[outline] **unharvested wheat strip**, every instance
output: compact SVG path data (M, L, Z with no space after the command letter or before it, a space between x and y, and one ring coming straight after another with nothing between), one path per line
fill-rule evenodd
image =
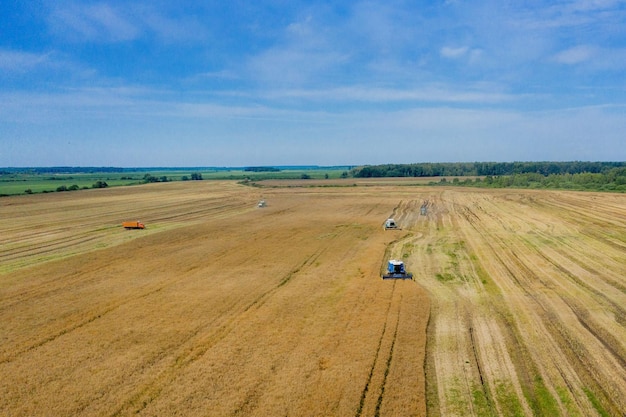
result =
M399 321L392 359L385 387L385 391L380 410L380 416L394 415L403 416L422 416L426 414L424 365L425 359L425 346L420 336L425 334L430 307L429 299L423 289L412 281L403 281L398 283L397 291L402 294Z

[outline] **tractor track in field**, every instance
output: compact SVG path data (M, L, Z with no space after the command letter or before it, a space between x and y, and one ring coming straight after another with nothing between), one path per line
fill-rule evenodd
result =
M593 415L594 409L616 416L623 405L620 398L624 389L626 348L617 336L624 326L622 263L624 259L617 246L596 234L607 225L593 215L593 208L586 209L583 224L571 213L576 203L563 213L564 208L546 208L548 199L534 199L534 193L478 193L466 199L466 192L443 191L426 199L426 216L412 215L411 232L422 232L421 240L415 240L415 263L425 271L415 279L428 289L434 302L428 331L429 337L427 364L429 415L539 415L572 414ZM454 324L454 309L467 321L467 326ZM604 271L598 260L606 253L611 262ZM475 386L482 387L480 396L471 395ZM612 233L611 239L621 242L619 232ZM612 219L609 224L625 226L617 219ZM582 232L585 241L572 240ZM455 334L456 346L448 338ZM465 365L457 359L466 355ZM607 213L618 203L607 206ZM535 200L544 203L538 209ZM598 315L599 310L611 315ZM622 381L611 385L610 380Z
M523 292L526 299L541 307L546 312L550 312L528 288L526 278L533 273L516 255L513 250L502 251L500 247L507 247L501 239L491 234L486 233L481 223L481 218L467 206L455 203L455 209L467 222L481 239L482 243L488 248L487 253L494 258L495 263L503 267L512 283ZM532 374L536 371L531 363L526 363L527 352L524 346L522 337L514 328L512 323L506 318L509 313L507 308L496 307L494 311L498 312L498 316L491 318L498 323L501 327L510 329L507 336L510 353L518 352L511 356L516 373L521 377L519 381L521 389L527 391L532 380ZM489 379L490 388L483 388L488 408L493 413L507 413L501 408L505 405L497 403L505 401L501 399L494 404L490 401L491 391L497 391L493 378ZM474 332L470 331L472 338L472 347L475 354L482 341L476 340L473 336ZM486 381L483 377L483 372L479 371L481 386L486 387ZM502 219L497 220L503 228L509 228L508 224L503 223ZM523 403L519 403L519 412L527 406ZM477 354L476 364L480 367L480 358ZM517 270L523 271L518 275Z
M414 225L416 213L419 214L422 206L426 205L428 208L428 200L423 201L411 200L407 201L401 200L394 208L390 216L389 217L395 219L397 224L402 228L410 228Z
M526 299L530 300L537 306L535 310L541 311L542 323L569 359L575 371L596 394L604 406L612 408L610 399L612 395L605 389L611 384L594 370L600 365L592 361L593 356L583 343L566 328L562 324L562 319L552 306L553 302L548 302L529 289L535 288L537 283L544 288L553 288L553 282L544 280L541 275L536 274L520 256L529 247L534 248L532 256L539 256L551 264L565 276L599 298L609 302L618 314L622 309L608 300L601 294L582 282L561 265L543 254L522 237L518 239L525 244L519 248L517 244L493 234L486 235L483 227L475 224L476 217L467 207L461 211L477 233L483 236L483 240L491 245L491 253L506 269L510 277L519 289L525 293ZM606 350L620 366L624 367L624 353L616 339L606 332L598 329L590 320L586 310L576 303L565 292L555 292L560 300L567 305L578 321ZM491 242L495 242L499 248L492 246ZM514 270L519 270L522 274L517 274ZM501 252L506 258L499 257ZM505 251L498 249L506 247ZM507 265L514 265L513 269Z
M252 311L258 310L272 298L276 293L303 273L308 275L308 270L315 268L319 258L330 250L325 246L318 249L278 280L277 284L254 299L239 313L235 312L230 320L222 325L219 334L208 334L203 338L207 342L197 342L194 356L184 362L185 366L191 365L191 362L205 355L208 350L225 338L233 330L249 320L248 314L256 314ZM232 411L232 415L246 415L255 412L266 385L270 383L269 375L258 380L255 385L246 390L246 394L242 396L237 405ZM162 382L150 384L134 402L140 406L136 408L126 406L125 409L120 409L115 415L124 414L125 411L139 412L150 403L146 400L154 401L166 384L170 383L173 378L178 371L174 368L171 372L158 378ZM344 234L342 227L333 237L338 238ZM351 320L345 325L349 329ZM177 359L176 363L184 363ZM350 251L357 251L353 247Z
M67 327L56 333L48 336L20 350L10 352L10 354L0 358L0 364L4 364L12 362L21 356L43 346L48 343L53 341L73 331L81 328L91 323L119 307L119 304L98 312L85 320L74 324L71 326Z
M175 356L174 363L166 372L160 374L149 384L145 386L123 406L118 409L113 415L122 415L131 408L136 412L140 412L149 402L157 398L163 388L181 368L188 366L204 354L214 345L224 338L244 319L242 315L255 308L259 308L268 298L291 280L304 268L310 266L327 249L323 248L314 253L280 279L274 286L247 303L236 300L225 309L230 312L226 321L221 321L219 316L194 330L176 342L176 350L180 352ZM73 331L77 330L114 311L122 306L141 298L145 298L185 280L186 276L182 276L177 279L171 279L155 288L143 293L130 295L111 306L94 314L87 319L62 330L35 343L0 360L0 364L10 362L16 359L21 355L41 347ZM169 361L170 353L163 352L149 358L139 366L137 370L154 366L159 362L165 360ZM224 253L213 257L217 260L226 257ZM129 378L136 371L131 371Z
M463 379L457 382L457 388L451 387L451 391L444 396L444 405L441 411L443 415L450 413L456 415L461 412L461 406L455 402L461 401L463 391L467 397L482 398L481 403L470 401L465 402L465 406L469 408L471 415L493 415L501 407L494 395L493 379L495 371L510 373L511 369L506 368L505 358L501 357L501 352L491 351L494 356L485 357L492 348L484 346L490 342L491 333L485 326L485 312L472 300L463 298L456 300L459 295L453 295L458 291L468 291L468 295L475 299L474 291L479 291L482 285L479 280L474 280L460 270L461 255L454 250L447 255L451 257L451 272L443 276L457 275L467 283L463 287L448 293L448 303L452 302L455 307L458 324L456 330L459 334L459 350L458 354L466 357L464 369L456 371ZM463 205L450 201L449 205L450 209L442 211L446 215L442 224L449 223L452 230L462 230L464 224L460 221L463 217L468 224L474 225L478 218L473 212ZM502 328L502 315L500 311L494 309L489 321L498 328ZM505 333L499 336L510 341L506 344L514 350L513 338ZM461 234L451 237L452 245L457 245L456 241L465 237ZM441 315L445 317L446 313L440 310ZM448 368L447 373L453 370ZM459 390L457 395L454 390Z
M580 324L590 332L594 337L600 341L607 351L609 351L622 368L626 369L626 350L620 347L619 341L612 335L599 327L590 317L586 308L565 293L559 293L561 299L571 310L575 315ZM548 263L579 287L584 289L588 293L593 295L599 303L606 305L615 316L617 321L620 323L626 322L626 313L623 307L616 302L608 298L606 294L581 279L574 274L560 262L557 262L554 258L546 255L552 251L540 251L533 242L526 238L520 236L520 240L528 247L532 248L534 256L541 257ZM526 275L531 276L533 281L540 282L544 287L548 287L552 284L544 279L526 268ZM557 252L573 264L581 261L570 254ZM514 251L511 255L515 258L518 265L524 265L524 263ZM609 281L610 284L619 289L620 285L615 281ZM545 239L549 238L547 235L543 234Z
M77 245L99 240L99 236L93 234L90 236L82 236L64 237L51 240L44 244L38 244L35 246L25 246L18 248L4 250L0 251L0 261L4 263L18 259L22 259L29 256L41 256L49 253L58 252L62 250L70 248Z
M370 385L372 382L372 380L380 354L384 336L385 336L388 323L386 319L380 336L372 364L370 368L369 374L366 382L361 394L358 407L355 413L355 417L359 417L362 415L365 402L367 396L370 389ZM385 315L388 319L390 313L391 305L391 299L387 306L387 309ZM393 288L392 295L395 290L395 282L393 282Z
M536 250L536 254L542 258L578 286L593 295L601 304L606 305L615 316L618 323L626 324L626 309L616 301L610 299L606 293L589 284L575 275L567 268L542 251ZM625 293L623 286L614 280L602 278L609 285ZM581 264L581 260L565 254L558 254L563 256L574 264L575 260ZM626 359L626 355L623 355Z
M482 369L480 356L478 352L478 343L475 337L473 327L471 322L468 328L470 343L473 355L472 356L472 361L476 366L480 383L481 390L483 395L487 402L487 409L494 409L490 396L489 389L486 383L483 369ZM471 403L472 409L472 414L474 414L473 405Z
M385 368L384 373L383 380L380 387L380 392L376 402L376 406L374 416L379 417L381 412L381 408L383 401L386 386L389 375L394 353L394 348L396 344L398 334L398 330L400 321L400 311L402 303L402 296L400 296L399 305L397 312L397 315L395 319L395 324L390 347L385 364Z
M173 286L186 279L186 275L182 275L177 278L159 282L155 285L149 284L151 288L147 291L143 291L139 294L135 293L119 299L115 303L104 306L106 308L93 312L80 314L88 317L47 335L40 339L18 349L13 348L9 355L0 357L0 363L10 363L24 354L30 352L71 332L85 326L127 304L139 299L148 297L165 289ZM28 289L23 289L14 295L6 294L3 298L0 312L10 310L15 306L36 299L52 296L56 294L65 292L68 286L78 288L92 285L101 279L95 274L92 279L85 280L84 275L79 271L72 271L71 274L55 282L46 282ZM269 293L286 284L300 268L314 261L319 254L317 253L306 260L300 267L296 268L280 280L275 288L263 294L249 305L244 308L244 312L261 302ZM116 271L110 271L111 265L105 264L96 269L92 268L91 273L99 271L104 274L114 274ZM212 258L216 261L224 258L230 249L226 249L220 254L212 254Z
M23 215L28 217L27 226L15 221L3 223L0 217L0 223L5 239L0 250L0 272L26 267L52 259L63 258L118 243L122 239L129 238L128 234L122 234L118 224L123 220L130 218L141 218L148 227L144 234L149 234L170 228L176 222L181 221L188 225L209 218L214 218L235 216L241 211L253 210L252 202L244 198L239 198L229 201L208 195L200 200L196 196L193 200L182 199L173 203L159 201L156 207L152 205L146 206L145 200L135 206L132 198L127 202L134 206L129 210L124 199L108 205L72 204L64 199L58 200L64 211L60 213L52 207L48 210L37 210L29 208ZM194 207L193 201L203 201L199 207Z
M87 318L62 329L20 349L12 351L8 356L0 357L0 364L12 362L21 355L30 352L71 332L79 329L101 318L125 305L140 299L146 298L152 295L160 292L183 281L187 278L184 274L176 278L158 282L150 286L149 290L132 294L120 299L115 303L107 305L102 309L89 314ZM64 279L62 283L57 287L51 289L35 290L19 293L14 297L21 297L11 303L3 303L2 310L9 309L16 304L23 303L27 301L44 297L64 291L68 285L75 287L79 284L82 286L91 285L99 279L97 278L85 281L80 274L74 274L75 279L71 281ZM218 260L222 259L226 256L226 252L213 257Z
M212 207L207 207L200 209L183 211L186 204L179 204L173 207L164 207L175 213L167 215L160 215L147 218L154 222L162 222L183 219L187 222L194 221L204 218L208 215L212 216L224 214L229 217L237 214L239 210L254 210L254 208L250 208L250 203L246 202L236 202L238 203L222 204Z
M214 346L223 340L240 324L246 321L249 314L253 314L252 311L261 307L274 294L296 277L305 269L312 266L315 262L328 248L322 248L317 250L279 279L272 287L261 293L249 302L240 303L238 308L227 307L228 317L216 326L214 321L198 328L191 334L177 344L177 349L180 353L176 354L172 365L148 382L125 403L112 414L113 417L124 415L128 413L137 414L158 398L165 387L173 381L183 368L188 367L204 355ZM250 409L254 402L252 398L257 394L257 389L253 387L250 391L250 398L246 397L234 415L238 415L243 409ZM258 382L263 385L263 380Z
M402 294L399 295L400 299L396 311L392 311L392 307L396 296L396 280L389 283L393 286L385 314L386 319L379 338L378 343L367 380L361 394L358 407L355 413L355 417L359 417L363 415L372 415L378 417L380 413L385 391L385 387L389 373L398 332L398 328L400 321L400 313ZM395 319L395 323L390 320ZM393 326L393 330L389 329Z

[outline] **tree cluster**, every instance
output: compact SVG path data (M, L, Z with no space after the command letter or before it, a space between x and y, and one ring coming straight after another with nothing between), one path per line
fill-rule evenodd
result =
M244 168L244 171L253 172L280 172L280 169L275 167L259 166L255 166L257 167L248 167Z
M587 173L598 174L605 173L614 168L626 167L626 162L597 162L572 161L568 162L497 162L441 163L392 164L354 167L351 171L351 176L360 178L381 177L429 177L452 176L498 176L522 174L538 174L544 176L563 174L576 174Z
M462 180L456 177L450 182L444 177L438 182L430 183L433 185L447 185L451 184L457 186L470 186L486 188L522 188L545 189L562 189L594 191L626 192L626 168L613 168L605 172L597 173L586 172L571 174L568 173L543 175L538 173L526 173L497 176L488 175L483 177L477 177L473 180L469 178Z
M150 183L163 182L167 182L170 180L165 176L157 177L148 173L144 175L143 180L144 183Z
M92 186L92 188L107 188L108 186L108 185L105 181L97 180Z
M203 180L202 174L200 173L192 173L191 175L191 180ZM181 179L183 181L189 181L190 179L188 176L184 175Z

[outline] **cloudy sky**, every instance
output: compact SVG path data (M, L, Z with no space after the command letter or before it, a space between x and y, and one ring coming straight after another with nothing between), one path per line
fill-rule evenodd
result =
M311 164L324 165L476 161L626 161L626 0L557 0L553 1L461 0L419 1L206 0L68 1L34 0L0 2L0 166L227 166Z

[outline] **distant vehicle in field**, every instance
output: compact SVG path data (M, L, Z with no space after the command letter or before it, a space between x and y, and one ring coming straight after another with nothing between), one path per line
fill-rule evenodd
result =
M385 221L385 229L397 229L398 227L394 219L390 218Z
M413 274L406 271L405 266L403 261L397 260L388 260L387 272L381 277L384 279L413 279Z
M258 207L261 208L266 207L266 201L264 200L260 200L258 203Z
M122 225L123 227L128 230L131 229L145 229L145 226L142 222L138 221L126 221L122 223Z

